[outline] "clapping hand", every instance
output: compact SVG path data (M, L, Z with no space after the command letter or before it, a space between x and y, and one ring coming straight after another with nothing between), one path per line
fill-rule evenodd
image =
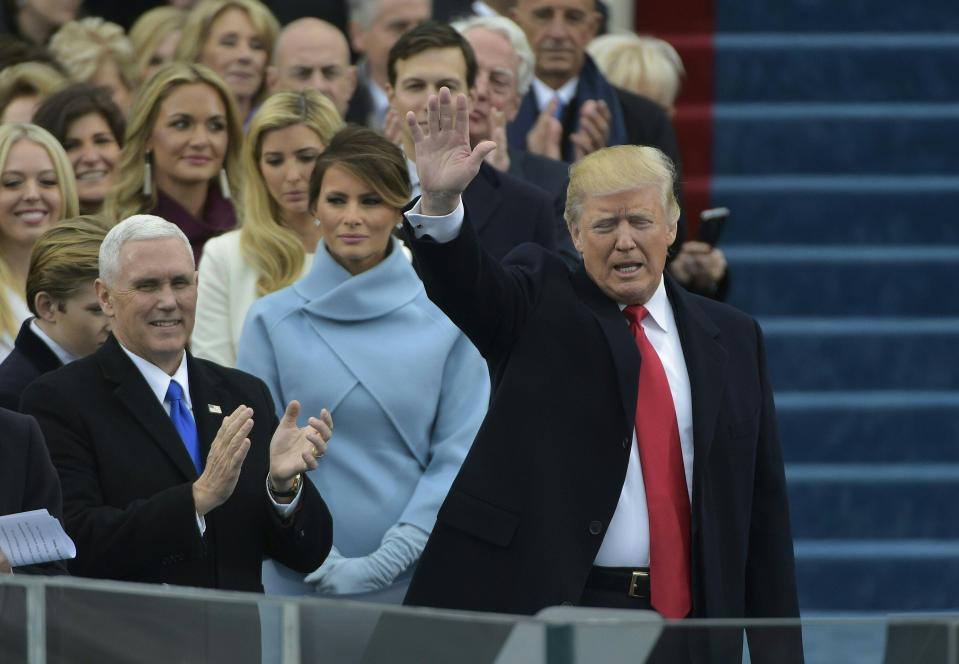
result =
M600 149L607 147L611 120L611 113L605 101L588 100L582 106L580 113L579 123L577 131L570 135L570 140L573 145L574 155L574 161L578 161L587 155Z
M319 418L313 417L309 418L307 427L297 427L297 419L301 408L298 401L293 400L288 405L270 443L270 478L275 489L279 491L287 491L295 478L299 473L317 468L317 460L326 453L328 442L332 436L333 422L331 415L326 409L322 410Z
M508 172L510 167L510 160L508 148L506 113L492 107L490 115L491 130L490 139L496 144L497 149L488 154L485 161L491 166L502 172Z
M555 117L558 103L555 98L548 103L546 108L541 112L526 137L528 152L556 160L562 159L561 150L561 144L563 128L561 122Z
M197 513L202 516L226 502L232 494L236 486L242 466L251 445L248 435L253 427L253 409L241 405L232 413L224 418L212 443L203 471L191 488Z
M493 141L483 141L474 148L470 148L468 109L466 95L458 94L454 102L450 90L444 86L437 95L431 95L428 100L426 127L421 127L412 111L406 117L414 144L415 157L422 193L420 201L422 213L431 216L445 216L457 208L460 196L478 172L483 160L497 147Z

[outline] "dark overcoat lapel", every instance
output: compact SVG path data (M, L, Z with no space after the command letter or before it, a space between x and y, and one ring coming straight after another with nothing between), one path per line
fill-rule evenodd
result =
M231 414L239 405L222 383L221 377L194 360L193 356L188 353L187 357L193 413L197 426L202 458L207 459L213 441L224 418ZM268 424L274 413L258 414L264 424ZM254 419L258 419L255 412ZM219 412L214 411L219 407Z
M192 480L197 479L197 474L189 455L170 418L166 413L140 372L124 352L115 338L110 336L101 351L96 355L105 379L115 385L114 394L118 401L129 413L132 420L161 448L185 479ZM209 446L209 439L204 443ZM191 380L191 397L193 385ZM205 440L201 433L201 441Z
M641 364L639 353L626 321L617 304L604 294L581 267L572 275L572 284L577 295L590 310L599 324L610 349L613 364L615 368L622 402L626 430L633 430L638 393L638 377Z

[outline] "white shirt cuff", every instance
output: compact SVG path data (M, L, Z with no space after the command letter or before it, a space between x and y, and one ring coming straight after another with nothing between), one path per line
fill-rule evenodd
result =
M287 504L282 504L275 501L269 487L269 477L266 478L265 485L267 494L277 514L283 519L288 518L296 508L300 499L302 492L303 482L307 481L307 477L303 477L299 489L291 502Z
M429 216L421 213L421 200L417 200L413 207L405 213L406 217L413 229L415 237L419 239L427 235L438 243L448 243L457 237L465 217L465 211L461 197L458 205L449 215L441 216Z
M197 512L195 512L197 525L202 538L205 534L206 526L205 517L201 515Z

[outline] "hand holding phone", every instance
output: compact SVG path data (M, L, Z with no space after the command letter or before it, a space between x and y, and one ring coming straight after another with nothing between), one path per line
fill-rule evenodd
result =
M700 215L700 224L697 233L696 239L713 247L717 245L723 229L726 220L730 215L730 210L726 207L718 207L702 211Z

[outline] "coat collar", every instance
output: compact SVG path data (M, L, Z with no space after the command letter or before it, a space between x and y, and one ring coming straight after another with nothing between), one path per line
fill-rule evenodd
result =
M114 336L110 335L107 340L94 356L100 367L105 380L115 385L114 395L151 440L161 448L186 479L196 479L197 474L189 455L170 418L138 369L126 355ZM188 370L194 417L197 425L202 457L206 458L212 441L223 417L235 408L229 396L221 389L219 377L204 366L187 353ZM209 405L219 405L222 414L210 413Z
M46 373L59 368L63 364L51 348L30 329L32 318L28 318L22 324L14 343L15 347L23 354L40 373Z
M640 365L640 357L636 345L618 305L603 293L581 265L571 276L573 287L580 299L591 311L599 323L610 348L620 390L626 431L631 431L634 427L634 421L638 392L638 380Z
M423 285L410 266L397 240L391 237L391 250L384 260L372 268L353 277L330 256L324 241L320 241L310 271L291 288L308 302L303 309L311 315L323 318L344 321L366 320L384 315L406 304L423 292Z
M708 455L714 437L716 423L726 383L728 353L721 343L720 331L691 296L682 289L668 274L664 274L667 295L674 314L690 382L694 439L694 497L700 482L698 476ZM635 414L640 364L638 351L618 305L606 296L587 274L583 266L572 274L573 287L580 298L590 309L600 324L614 359L626 424L631 430Z
M722 343L720 330L706 314L698 303L667 274L665 278L668 296L673 309L690 381L694 439L694 502L697 489L701 485L700 476L715 436L716 423L726 386L728 352Z

